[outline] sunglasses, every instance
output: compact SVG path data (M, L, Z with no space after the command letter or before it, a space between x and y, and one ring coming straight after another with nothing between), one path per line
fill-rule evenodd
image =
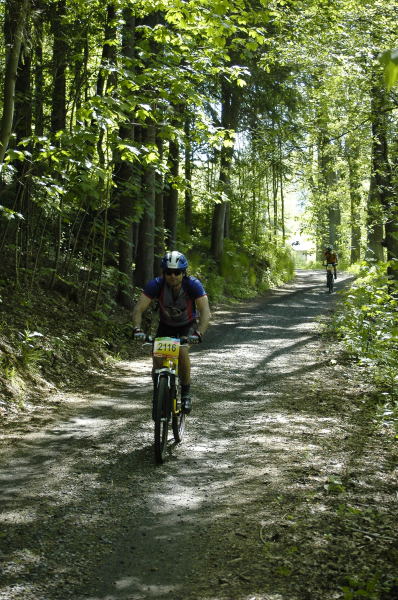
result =
M169 276L172 275L178 276L184 271L177 269L166 269L165 272L165 274Z

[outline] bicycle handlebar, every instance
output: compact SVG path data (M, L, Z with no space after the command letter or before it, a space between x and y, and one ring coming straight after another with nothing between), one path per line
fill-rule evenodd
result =
M155 338L151 336L147 335L146 335L144 340L143 345L149 345L154 343ZM181 336L180 338L176 338L180 340L180 346L184 346L189 345L188 338L187 336Z

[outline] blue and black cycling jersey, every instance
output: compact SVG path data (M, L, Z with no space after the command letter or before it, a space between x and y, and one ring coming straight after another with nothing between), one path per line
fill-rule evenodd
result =
M184 276L182 280L182 285L176 298L175 299L171 288L166 283L164 277L157 277L149 281L142 292L148 297L152 299L158 299L160 312L160 323L174 327L187 325L198 317L196 309L195 300L207 295L200 280L192 276Z

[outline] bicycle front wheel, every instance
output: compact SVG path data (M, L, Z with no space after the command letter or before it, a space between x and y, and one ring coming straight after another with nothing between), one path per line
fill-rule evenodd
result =
M154 446L156 463L164 463L167 448L170 407L170 393L168 383L168 379L165 377L160 377L158 382L155 412Z
M180 443L182 440L185 428L185 414L182 409L181 403L177 398L176 403L175 411L173 411L172 422L172 426L174 438L176 443Z

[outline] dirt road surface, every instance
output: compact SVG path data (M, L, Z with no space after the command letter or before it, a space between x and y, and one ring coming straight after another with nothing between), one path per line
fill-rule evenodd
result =
M142 359L121 365L84 394L59 397L59 407L39 413L33 420L4 427L0 452L1 519L0 542L2 568L0 600L322 600L364 597L387 599L398 598L392 563L398 557L394 529L396 519L394 468L388 423L368 418L375 399L364 369L340 361L338 353L319 335L319 318L328 314L337 296L327 294L323 271L300 271L294 281L271 292L263 298L218 311L202 346L192 349L194 404L182 445L171 446L166 464L154 465L150 411L150 358L143 353ZM336 285L341 289L349 279L343 275ZM364 589L368 595L352 595Z

